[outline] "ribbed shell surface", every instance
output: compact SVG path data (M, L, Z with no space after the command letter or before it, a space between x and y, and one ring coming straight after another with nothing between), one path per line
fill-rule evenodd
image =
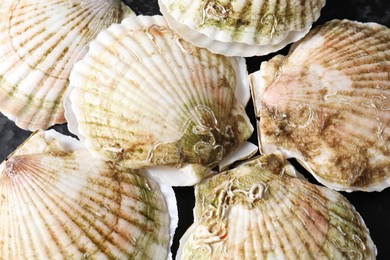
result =
M334 20L314 30L299 43L294 46L288 57L278 56L261 65L261 70L252 76L253 97L259 122L258 126L260 145L263 152L283 151L288 157L297 157L320 182L330 187L340 190L352 190L379 191L390 186L390 29L378 24Z
M0 259L7 259L167 259L170 244L169 217L166 201L157 183L139 175L136 171L123 169L113 164L94 159L85 149L65 147L69 145L57 138L47 138L44 132L37 132L0 166Z
M214 176L198 184L195 192L196 198L194 223L181 240L178 259L375 259L376 249L370 237L369 232L360 216L349 202L340 194L327 188L314 185L306 181L285 174L285 164L283 156L271 154L256 159L234 169Z
M164 165L179 166L186 163L195 164L202 167L213 167L248 138L253 130L244 108L249 98L249 86L244 58L229 58L211 53L205 49L196 48L183 40L170 30L161 16L126 18L120 25L114 25L100 35L90 45L90 51L75 67L71 75L71 85L66 113L71 131L77 133L86 143L89 149L99 156L107 160L115 161L127 167L141 167L155 165Z
M286 0L282 1L270 0L186 0L179 1L171 0L159 0L160 10L166 17L170 25L185 39L192 42L196 45L208 48L214 52L231 56L238 55L244 56L263 55L279 50L289 43L296 41L304 36L309 30L313 22L317 20L320 14L321 9L325 4L325 0Z
M100 31L113 23L119 22L133 12L119 0L48 0L44 1L30 0L15 1L11 0L2 0L0 14L0 111L15 122L21 128L29 130L45 129L52 125L65 122L62 98L69 83L69 74L75 62L84 55L86 46L96 35Z

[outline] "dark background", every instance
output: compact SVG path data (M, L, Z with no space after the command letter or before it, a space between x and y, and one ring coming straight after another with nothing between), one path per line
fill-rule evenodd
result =
M390 234L390 188L380 192L367 193L361 192L347 193L343 193L356 208L363 218L370 231L373 240L377 247L378 251L377 259L390 259L390 245L389 238L386 236ZM390 0L328 0L326 5L323 9L320 17L314 26L333 19L344 19L357 20L363 22L376 22L390 27ZM185 187L183 188L174 188L177 198L179 214L179 225L177 229L172 249L175 255L179 243L178 241L187 228L191 225L193 220L192 211L194 204L193 187ZM32 133L24 131L17 128L14 123L0 114L0 161L3 161L9 153L10 153ZM151 15L160 13L156 0L124 0L137 14ZM262 57L253 57L247 59L248 69L250 73L258 70L261 62L269 59L276 54L272 54ZM53 127L58 131L69 135L66 125L61 125ZM301 167L298 169L313 183L318 183ZM250 103L247 108L248 115L254 120L253 105ZM257 145L256 132L250 140ZM277 53L285 54L288 50L289 46Z

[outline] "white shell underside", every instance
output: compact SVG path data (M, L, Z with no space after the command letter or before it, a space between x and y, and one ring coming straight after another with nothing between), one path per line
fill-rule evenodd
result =
M5 259L79 259L83 258L106 259L168 259L170 243L173 234L170 225L175 225L175 217L170 219L168 209L175 211L176 205L172 189L165 186L160 186L153 181L141 176L135 171L127 170L91 157L77 140L52 132L38 132L31 137L4 162L0 166L0 256ZM165 198L161 190L167 193Z
M257 0L235 1L219 1L207 0L187 1L159 0L160 10L166 18L170 26L178 32L181 37L199 47L207 48L212 52L230 56L245 56L264 55L280 50L288 44L298 40L308 33L313 22L317 20L320 14L320 10L325 4L325 0L313 1L261 1Z
M376 249L370 237L369 232L362 219L351 204L340 194L327 188L313 185L306 181L284 174L284 166L283 159L278 155L271 154L256 159L235 169L217 175L203 181L196 186L196 199L194 223L181 240L177 259L342 259L346 258L359 259L375 259Z
M261 71L251 75L256 114L259 118L258 130L261 150L266 153L281 151L288 157L295 157L322 183L333 189L351 191L355 190L372 191L380 191L390 186L390 68L390 29L377 24L334 20L314 30L300 42L295 44L287 57L277 56L261 65Z
M116 162L128 167L143 167L161 165L180 167L186 164L196 164L196 168L211 168L217 165L250 136L253 130L244 108L249 98L249 85L244 58L230 58L214 54L204 49L199 49L184 41L169 29L162 16L126 18L120 25L114 25L100 35L91 43L89 52L75 67L70 77L71 83L66 102L66 117L69 122L69 129L80 136L90 150L99 157Z
M65 122L63 104L62 100L65 90L69 83L69 75L74 63L84 55L86 46L96 35L100 31L113 23L119 22L125 17L134 13L119 0L88 0L84 1L76 0L48 0L44 1L32 0L15 1L11 0L2 0L0 14L0 111L23 129L30 130L45 129L52 125Z

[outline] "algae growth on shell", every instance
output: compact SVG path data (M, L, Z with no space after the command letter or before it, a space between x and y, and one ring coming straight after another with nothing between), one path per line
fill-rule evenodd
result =
M286 57L279 55L266 62L262 63L260 71L252 74L252 91L258 123L259 143L263 152L281 151L287 156L296 158L323 184L338 190L347 190L380 191L390 186L390 83L389 79L390 67L390 29L382 25L371 23L362 23L345 20L333 20L315 29L301 41L292 46L290 53Z
M141 167L165 165L179 168L187 164L194 165L194 169L206 173L243 144L252 135L253 127L244 110L250 96L248 78L244 59L225 57L194 46L183 40L168 27L163 17L159 16L148 17L140 16L135 18L127 18L120 24L114 25L100 35L91 43L89 53L75 66L70 79L71 83L66 106L66 113L70 130L79 135L93 153L102 158L116 162L127 167Z
M180 36L197 46L207 48L213 52L229 56L245 56L264 55L280 50L288 44L298 40L308 33L312 25L319 17L321 9L325 4L325 0L295 1L291 0L283 1L276 1L246 0L242 1L190 0L177 1L173 0L159 0L160 10L167 20L170 26L177 31Z
M102 30L130 15L134 15L131 9L118 0L71 0L48 0L44 1L30 0L15 1L11 0L2 0L0 6L0 111L23 129L33 131L40 129L46 129L55 124L65 123L63 103L63 95L69 83L69 74L75 62L83 56L89 42Z
M219 174L204 180L195 186L195 192L196 202L194 212L194 224L189 228L180 241L180 246L177 259L229 259L233 256L237 259L281 259L285 258L294 259L340 259L344 258L359 259L375 259L376 249L368 230L362 219L353 206L339 193L324 187L314 185L305 180L292 176L291 165L286 164L284 157L280 154L270 154L252 160L241 165L236 168Z
M170 244L176 224L176 201L172 189L143 176L136 170L126 169L117 165L94 158L78 140L51 131L35 133L7 158L0 166L0 256L5 259L104 258L129 259L166 259L170 253Z

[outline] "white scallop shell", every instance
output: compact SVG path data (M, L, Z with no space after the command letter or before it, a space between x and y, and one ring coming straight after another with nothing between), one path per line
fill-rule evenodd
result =
M79 259L83 258L104 259L167 259L177 216L170 217L170 214L177 214L175 197L172 189L139 175L138 171L125 169L111 163L107 163L92 157L79 141L52 131L35 133L4 162L0 166L0 255L2 259Z
M62 98L69 81L68 77L75 61L82 56L89 41L93 39L98 32L115 22L119 22L133 12L119 0L48 0L44 1L32 0L2 0L0 14L0 111L22 128L28 130L45 129L52 125L65 122Z
M271 154L256 159L229 171L217 175L203 181L196 186L196 198L194 223L181 239L177 259L375 259L376 249L370 237L369 232L362 219L351 204L340 194L327 188L314 185L306 181L284 174L285 166L284 157L280 154Z
M186 40L198 46L207 48L213 52L231 56L246 56L263 55L280 50L288 44L297 41L309 32L313 22L319 18L320 11L325 4L325 0L311 0L307 1L297 0L278 1L274 0L267 1L261 0L184 0L180 1L172 0L159 0L160 10L166 18L170 26L174 29Z
M85 141L88 148L95 154L106 160L115 161L127 167L143 167L161 165L180 167L189 163L191 168L202 175L219 163L249 138L253 130L244 108L250 96L245 60L241 58L228 58L193 46L184 41L170 30L162 16L147 17L140 16L125 19L122 24L114 25L100 34L95 41L91 42L89 51L85 58L75 65L70 78L71 82L66 107L66 114L69 124L69 129Z
M260 71L252 75L252 91L257 115L260 119L258 124L259 140L262 151L268 153L280 150L288 157L295 157L322 183L329 187L339 190L379 191L390 186L390 39L390 29L378 24L334 20L314 30L298 44L294 45L288 57L278 56L262 64Z

